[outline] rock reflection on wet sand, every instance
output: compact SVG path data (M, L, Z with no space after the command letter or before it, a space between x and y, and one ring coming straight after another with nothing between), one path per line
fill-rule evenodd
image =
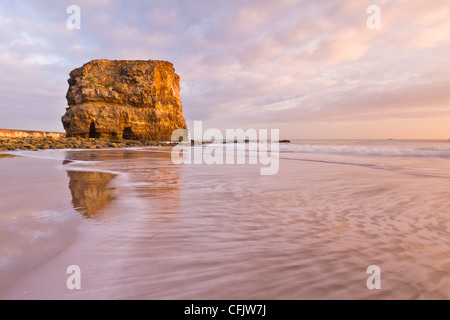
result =
M103 208L115 197L111 195L113 190L111 186L116 175L107 172L117 172L126 174L128 178L127 182L122 181L119 185L124 183L133 189L133 196L144 199L151 199L158 202L157 206L151 206L160 213L175 213L178 209L183 166L178 167L171 164L171 155L160 147L159 151L143 151L127 149L86 151L82 152L72 151L68 152L64 161L70 180L69 186L74 199L73 203L77 211L81 209L94 213ZM75 165L78 170L70 172L70 165ZM100 170L103 172L94 172L90 170ZM89 206L90 210L86 210Z
M5 158L13 158L16 156L9 154L4 154L0 153L0 159Z
M72 203L75 210L87 218L94 218L97 212L106 207L114 198L111 192L112 188L108 186L109 182L116 176L110 173L102 172L68 171L66 171L70 180L69 183L69 187L72 197Z

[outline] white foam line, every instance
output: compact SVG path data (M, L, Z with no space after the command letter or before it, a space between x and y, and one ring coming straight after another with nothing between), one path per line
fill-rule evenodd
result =
M330 164L347 165L364 167L370 169L374 169L390 171L399 173L404 174L425 177L439 178L446 179L450 179L450 176L444 176L424 173L418 172L409 171L404 169L374 164L369 164L349 162L338 161L320 160L313 159L291 158L280 158L287 160L292 160L308 162L312 162Z
M442 147L375 147L371 146L363 147L358 147L346 145L329 146L325 145L292 145L290 146L285 146L280 148L280 152L285 153L320 153L333 154L377 156L406 157L425 157L450 158L450 148Z

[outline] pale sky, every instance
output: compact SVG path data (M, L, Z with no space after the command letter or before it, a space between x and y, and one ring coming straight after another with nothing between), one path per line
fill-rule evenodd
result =
M0 6L0 128L63 131L60 118L65 112L68 73L92 59L156 59L171 61L181 78L181 94L185 117L189 125L195 120L202 120L205 128L279 128L281 138L382 138L450 138L450 0L229 0L150 1L138 0L73 0L67 1L32 0L26 1L1 1ZM69 30L66 25L68 6L73 4L81 7L81 30ZM370 15L366 11L371 4L381 8L381 29L370 30L365 23Z

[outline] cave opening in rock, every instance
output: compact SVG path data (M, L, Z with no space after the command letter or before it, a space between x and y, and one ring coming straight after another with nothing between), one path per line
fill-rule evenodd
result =
M128 140L132 140L134 136L134 135L132 131L131 127L125 127L123 133L123 139Z
M89 138L98 138L98 133L97 135L95 124L93 120L90 125L89 134Z

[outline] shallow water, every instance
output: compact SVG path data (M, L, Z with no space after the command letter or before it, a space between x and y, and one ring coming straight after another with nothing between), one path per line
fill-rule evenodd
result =
M0 159L0 282L0 298L95 299L99 298L158 299L450 299L450 160L446 154L450 149L449 142L380 141L294 141L280 148L280 171L274 176L261 176L259 165L173 165L169 149L159 148L116 150L17 152L24 157ZM75 264L82 269L82 290L69 291L66 287L66 267ZM366 268L377 264L381 269L381 290L368 290Z

